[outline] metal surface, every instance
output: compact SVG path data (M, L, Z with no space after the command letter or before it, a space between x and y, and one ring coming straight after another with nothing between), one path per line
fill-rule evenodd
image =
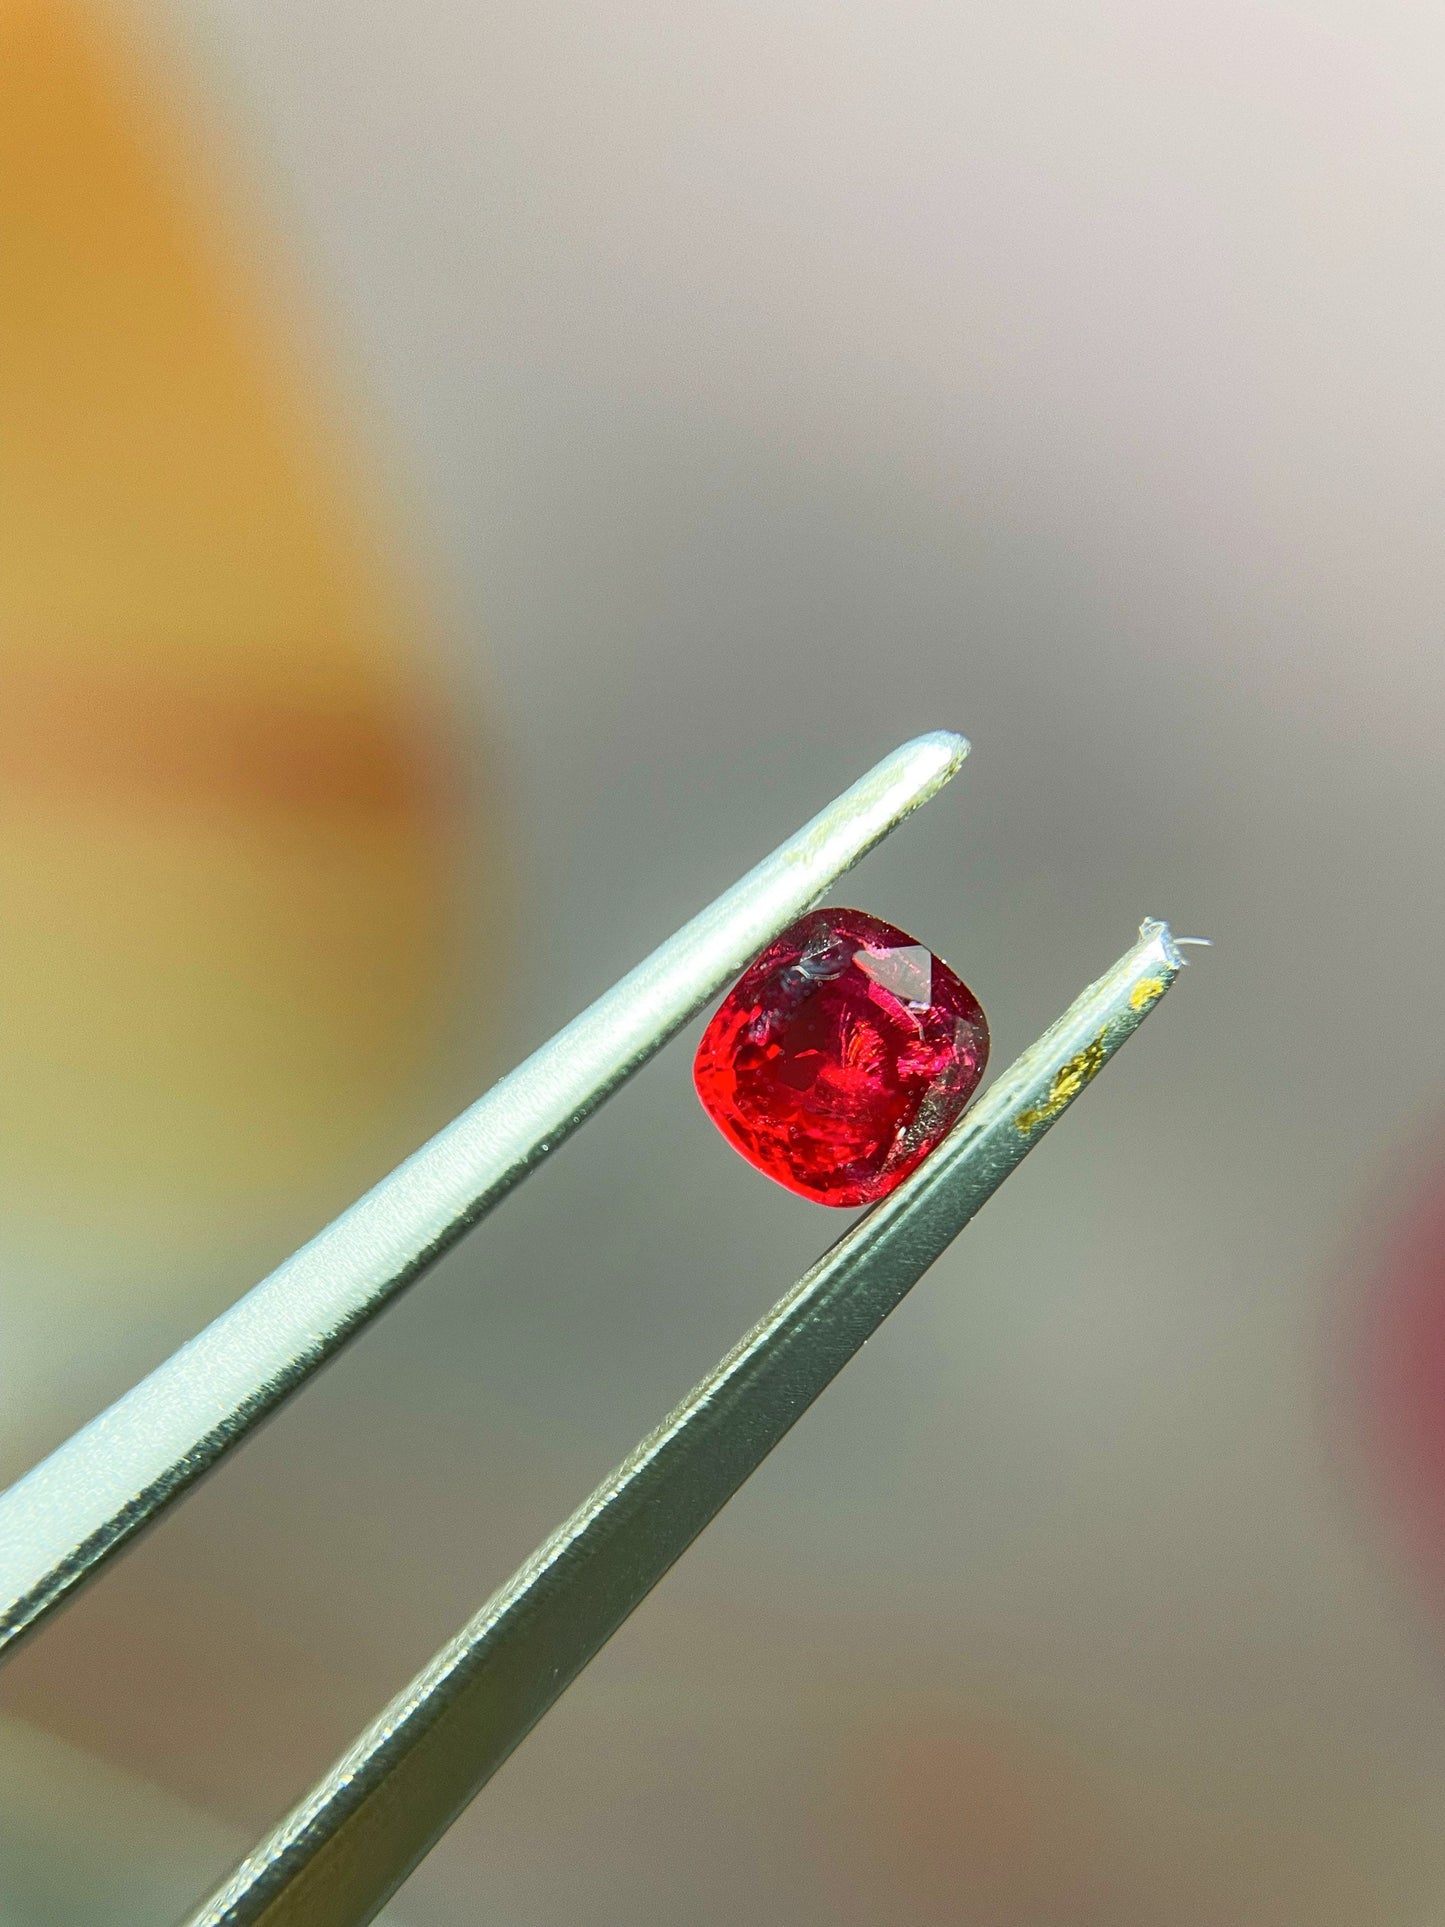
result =
M0 1656L224 1455L575 1129L779 932L958 770L969 745L956 734L935 731L891 754L218 1319L0 1497Z
M1135 1028L1173 981L1182 961L1165 925L1147 922L1136 945L1009 1069L900 1188L856 1224L558 1530L391 1705L312 1793L190 1922L189 1927L351 1927L370 1920L500 1764Z

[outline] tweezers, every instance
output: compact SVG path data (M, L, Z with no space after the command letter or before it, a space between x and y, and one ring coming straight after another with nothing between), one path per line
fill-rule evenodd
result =
M985 1092L946 1138L897 1190L856 1222L405 1688L326 1776L189 1921L188 1927L357 1927L373 1918L512 1750L1164 995L1184 960L1166 924L1147 920L1132 948ZM223 1457L537 1165L840 876L956 773L969 747L961 736L937 731L906 744L874 768L235 1305L0 1496L0 1660Z

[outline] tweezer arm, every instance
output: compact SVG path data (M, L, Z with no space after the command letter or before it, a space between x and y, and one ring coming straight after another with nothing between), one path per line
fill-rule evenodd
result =
M590 1115L779 932L820 898L832 883L955 774L969 748L964 738L942 730L916 739L890 755L231 1308L0 1497L0 1655L212 1467Z
M1165 924L1144 924L1139 942L1009 1069L901 1187L856 1224L587 1500L394 1701L312 1793L190 1922L188 1927L359 1927L370 1920L518 1743L1142 1020L1174 980L1181 960Z

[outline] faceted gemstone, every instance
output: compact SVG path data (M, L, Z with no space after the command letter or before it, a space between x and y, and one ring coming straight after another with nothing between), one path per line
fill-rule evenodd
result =
M856 910L827 909L809 914L785 931L749 968L719 1008L703 1036L694 1065L695 1087L708 1114L741 1155L786 1187L819 1202L844 1207L870 1203L888 1194L934 1147L959 1116L983 1074L989 1049L987 1021L971 990L938 958L899 929Z

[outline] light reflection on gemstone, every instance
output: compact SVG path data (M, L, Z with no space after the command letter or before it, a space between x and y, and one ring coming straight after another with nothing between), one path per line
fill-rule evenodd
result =
M860 949L854 952L852 961L878 985L906 1003L926 1007L933 1002L932 984L933 954L924 946L911 944L878 951Z

